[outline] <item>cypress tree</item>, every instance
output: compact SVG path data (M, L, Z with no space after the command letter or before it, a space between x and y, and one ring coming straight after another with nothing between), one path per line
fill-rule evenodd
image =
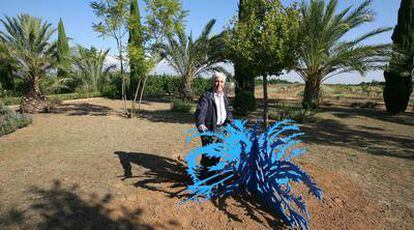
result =
M58 71L57 75L59 79L60 78L68 77L68 71L71 66L70 55L70 51L68 41L68 39L65 32L62 20L61 18L58 24L58 33L57 54L57 59Z
M390 62L389 68L384 73L384 75L386 82L384 90L384 99L388 113L395 114L406 110L412 90L412 75L414 56L414 0L402 0L400 6L398 13L398 21L392 35L393 45L394 45L393 49L398 55L393 55Z
M142 29L140 12L138 2L137 0L131 0L130 5L130 19L129 34L129 38L128 42L129 46L130 70L130 85L135 86L139 78L145 73L144 58L143 37L143 33Z

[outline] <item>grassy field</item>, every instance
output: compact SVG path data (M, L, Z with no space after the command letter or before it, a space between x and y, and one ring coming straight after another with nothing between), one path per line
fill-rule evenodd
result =
M192 203L180 204L183 198L182 191L188 183L184 174L182 159L191 148L200 144L197 140L185 146L185 131L193 127L193 115L188 113L171 112L169 103L146 101L143 106L144 111L141 118L127 119L119 115L122 110L122 101L97 98L65 102L52 113L34 115L32 125L0 138L0 200L0 229L35 228L48 228L67 229L90 228L189 229L260 229L279 226L277 218L253 202L239 197L207 202L197 205ZM306 133L304 144L309 153L297 161L324 190L324 202L305 197L310 208L311 216L310 224L313 229L414 229L414 139L413 135L414 113L391 117L381 110L352 108L341 106L325 106L316 114L318 122L301 126ZM123 179L124 173L132 173L133 178ZM280 95L279 89L272 89L272 96ZM291 88L292 96L297 88Z
M335 105L351 107L363 107L385 109L383 98L383 88L380 86L371 86L349 85L322 85L321 94L322 95L321 104L326 106ZM304 86L303 84L274 84L269 89L269 98L270 98L276 101L288 101L292 103L299 103L303 94ZM408 111L414 111L414 94L412 94ZM256 86L256 97L261 97L263 93L261 86Z

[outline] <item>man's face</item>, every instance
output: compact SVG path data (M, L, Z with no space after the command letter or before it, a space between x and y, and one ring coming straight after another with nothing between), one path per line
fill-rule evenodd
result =
M215 78L214 83L214 88L215 92L220 93L224 91L225 84L225 80L223 78L217 77L219 78Z

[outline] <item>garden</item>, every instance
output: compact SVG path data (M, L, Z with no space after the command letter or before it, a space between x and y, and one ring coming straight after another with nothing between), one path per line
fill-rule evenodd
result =
M351 32L375 20L372 0L350 4L343 11L336 0L313 0L287 4L280 1L240 0L230 23L217 33L215 19L208 20L197 37L188 31L188 12L180 0L100 0L89 2L89 9L95 20L91 27L97 37L104 37L116 45L114 50L82 46L66 35L64 21L60 20L57 27L44 19L27 14L5 15L0 20L0 180L0 229L192 229L412 229L414 225L414 98L413 89L414 57L413 21L406 18L414 16L414 0L401 0L396 27L373 28L360 36ZM212 87L211 76L215 71L227 75L226 92L235 121L226 128L225 134L196 132L194 115L200 96ZM209 184L197 177L199 153L207 149L212 154L222 154L220 163L213 170L220 179ZM383 74L384 81L363 82L356 84L327 84L325 80L351 72L363 75L373 71ZM199 135L211 135L223 140L218 144L202 147ZM366 43L368 39L392 33L391 44ZM160 62L170 65L174 73L154 73ZM285 80L288 72L295 72L302 81ZM292 156L280 157L287 150ZM107 62L113 56L116 62ZM284 135L285 130L295 132Z

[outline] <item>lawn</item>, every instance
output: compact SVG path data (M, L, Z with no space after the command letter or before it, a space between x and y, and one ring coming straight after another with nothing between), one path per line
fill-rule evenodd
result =
M125 228L158 229L192 228L201 229L260 229L279 226L277 219L253 201L238 197L197 204L191 203L179 204L184 199L182 191L188 182L184 173L182 159L191 147L199 145L198 141L185 145L185 131L193 127L193 114L171 112L169 103L151 101L144 103L142 118L128 119L121 117L122 101L99 98L65 101L53 113L33 115L33 123L27 127L0 138L0 201L0 229L31 228ZM317 115L318 122L302 126L306 133L304 144L309 153L297 161L324 190L324 202L319 202L306 196L311 214L310 224L312 229L414 229L414 138L413 134L414 113L407 113L399 116L391 117L381 110L352 108L341 106L324 106ZM132 177L124 180L124 173L132 173Z

